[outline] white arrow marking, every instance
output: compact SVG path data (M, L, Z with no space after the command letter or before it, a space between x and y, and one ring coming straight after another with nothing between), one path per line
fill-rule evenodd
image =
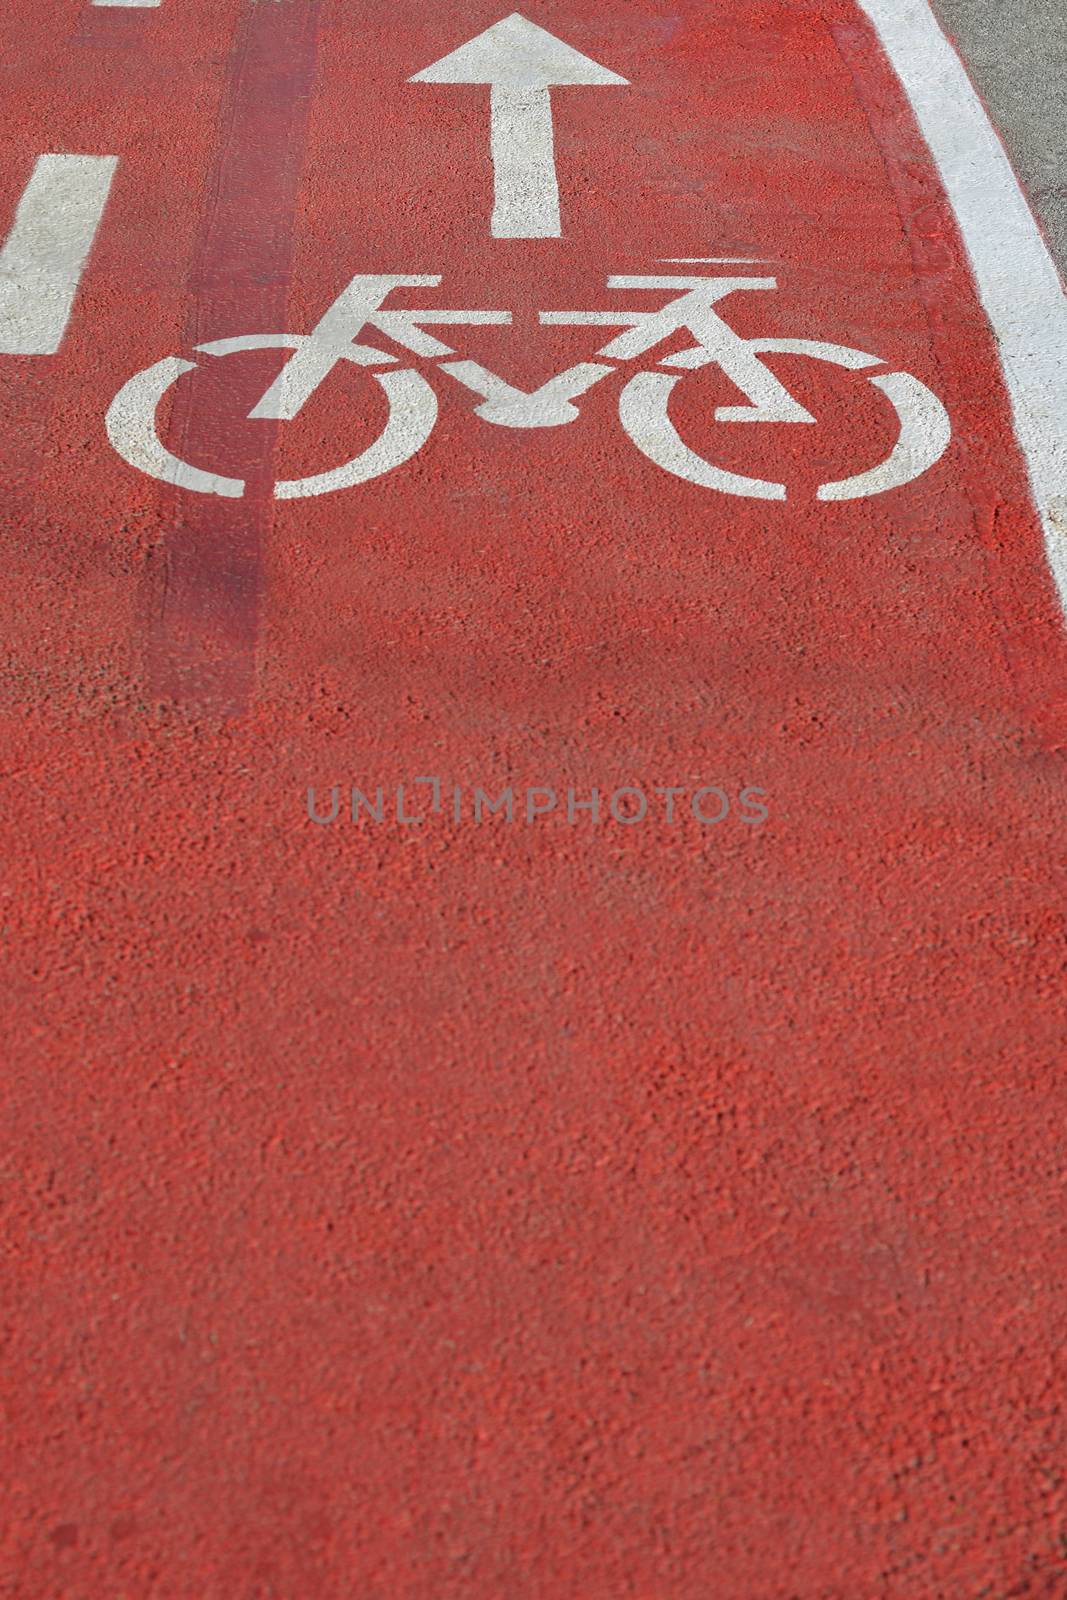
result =
M409 80L423 83L488 84L491 88L491 155L494 169L495 197L490 232L497 238L559 237L561 231L550 88L567 85L624 85L629 81L603 67L515 12Z

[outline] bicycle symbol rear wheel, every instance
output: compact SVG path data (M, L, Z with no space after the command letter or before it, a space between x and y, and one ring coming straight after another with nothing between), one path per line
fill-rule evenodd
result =
M157 411L164 396L179 379L196 368L196 363L172 356L135 375L120 389L106 415L106 428L112 447L131 467L184 490L239 499L246 489L244 480L211 473L179 459L163 446L158 434ZM401 466L421 449L432 432L438 413L437 397L431 384L413 369L370 373L384 391L390 408L383 432L359 454L339 466L317 474L275 482L273 497L282 500L317 496L357 486ZM220 357L253 349L274 348L296 351L307 336L258 334L220 340L198 346L197 353ZM364 367L360 347L352 345L344 358Z

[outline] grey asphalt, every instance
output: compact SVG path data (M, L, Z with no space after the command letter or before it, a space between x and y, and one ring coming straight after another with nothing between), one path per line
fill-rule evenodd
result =
M1062 276L1067 274L1067 0L932 0L946 32L954 39L1011 155L1018 174L1043 225Z

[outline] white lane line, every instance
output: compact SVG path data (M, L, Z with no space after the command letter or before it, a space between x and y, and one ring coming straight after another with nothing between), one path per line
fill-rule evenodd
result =
M91 0L92 5L96 6L125 7L156 7L161 4L161 0Z
M118 161L118 157L48 154L39 157L16 210L13 226L0 253L0 354L54 354L64 336L79 282L103 212Z
M859 0L900 80L939 171L967 251L980 298L997 340L1017 438L1027 463L1031 485L1044 530L1047 556L1063 607L1067 610L1067 544L1062 531L1067 511L1067 299L1056 268L1003 147L957 54L925 0Z

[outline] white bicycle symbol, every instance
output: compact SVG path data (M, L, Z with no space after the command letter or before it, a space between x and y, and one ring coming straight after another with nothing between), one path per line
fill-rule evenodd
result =
M749 403L716 407L713 418L720 423L814 423L814 419L760 358L780 354L808 357L854 371L885 365L879 357L842 345L805 339L742 339L713 308L733 291L776 289L774 277L684 276L610 276L608 290L675 290L675 296L659 310L545 311L538 318L543 325L597 325L623 329L596 353L599 359L570 367L531 393L514 387L472 360L452 359L457 352L425 330L428 325L511 324L508 310L394 309L384 305L393 289L439 287L441 275L360 275L355 276L309 334L251 334L200 344L196 352L216 358L270 347L294 352L248 417L291 421L340 361L368 368L397 368L398 356L355 339L368 327L420 358L434 359L441 370L480 398L474 414L498 426L527 429L568 424L579 416L575 401L600 381L684 329L698 342L654 361L663 370L639 372L625 383L618 400L621 425L638 450L663 470L702 488L767 500L786 500L786 485L730 472L695 453L681 438L669 416L669 398L682 373L716 363ZM410 367L371 373L386 395L389 415L382 433L356 457L325 472L274 483L274 498L291 499L325 494L365 483L406 463L426 444L439 413L435 388L421 373ZM196 363L170 356L129 379L106 413L107 434L116 452L134 468L182 489L234 498L244 495L245 481L205 471L172 455L159 440L156 415L161 398ZM867 378L894 407L900 427L896 443L886 459L850 477L820 485L815 496L821 501L840 501L887 492L916 479L938 461L951 439L951 424L941 401L911 373L892 371Z

